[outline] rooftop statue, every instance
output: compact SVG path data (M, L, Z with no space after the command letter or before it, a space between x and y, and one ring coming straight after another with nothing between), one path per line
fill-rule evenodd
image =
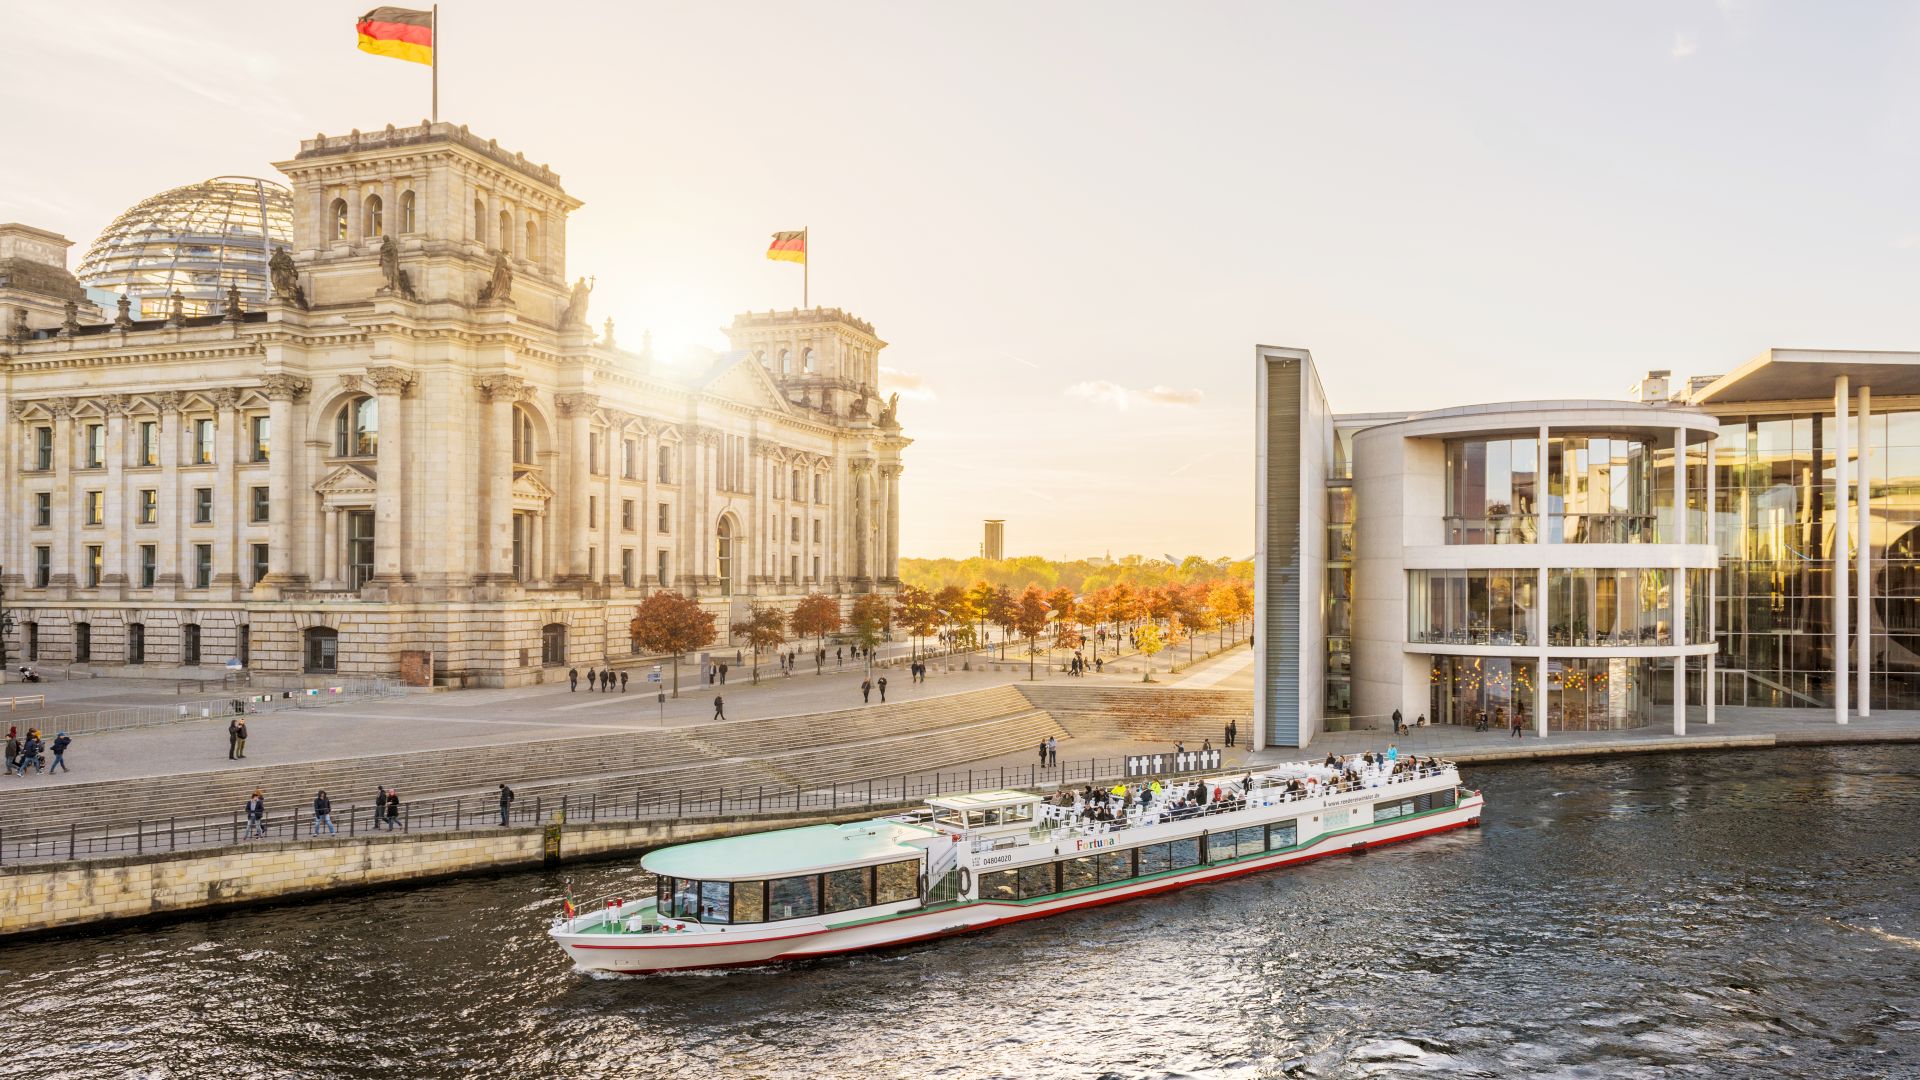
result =
M496 257L489 282L481 287L478 299L481 304L498 303L507 303L512 300L511 291L513 274L504 251L496 251Z
M380 254L380 265L385 281L385 290L408 300L417 299L411 284L409 274L400 266L399 245L390 234L383 239Z
M286 247L282 246L275 249L269 261L269 271L272 294L275 299L292 304L303 310L309 306L299 282L297 269Z
M586 317L590 294L593 287L583 276L573 285L570 298L561 318L561 326L566 327L586 327Z

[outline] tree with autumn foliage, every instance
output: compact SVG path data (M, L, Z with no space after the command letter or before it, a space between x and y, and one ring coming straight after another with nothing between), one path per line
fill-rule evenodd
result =
M1216 582L1209 590L1206 599L1207 610L1217 626L1224 630L1228 624L1237 622L1239 615L1239 599L1233 586L1226 582Z
M892 609L888 599L882 595L869 593L859 596L853 603L847 623L853 630L865 653L869 670L872 666L872 652L884 638L891 625Z
M994 609L995 588L982 579L969 587L966 593L967 609L978 629L976 636L976 644L986 641L985 626L991 620Z
M1092 643L1094 660L1099 659L1099 627L1111 618L1112 592L1110 587L1097 590L1081 598L1077 607L1078 622L1084 627Z
M843 622L838 601L834 598L815 592L803 597L796 605L788 622L794 638L816 637L816 674L822 672L824 636L839 630Z
M753 658L752 681L758 683L758 661L762 648L776 648L786 641L785 618L776 607L756 607L751 610L748 619L731 624L732 633L745 638L752 651Z
M1136 634L1136 646L1146 659L1146 668L1142 682L1152 682L1152 658L1165 648L1157 623L1147 622L1139 628Z
M1014 634L1018 621L1018 603L1011 590L1005 586L1001 586L991 593L987 611L987 619L1002 630L1001 659L1005 658L1006 641Z
M1073 626L1077 607L1076 598L1072 590L1062 587L1046 593L1045 600L1053 625L1053 647L1073 648L1076 643Z
M957 585L948 585L941 588L934 596L934 604L947 634L955 636L956 644L958 627L970 625L973 620L970 603L966 591Z
M916 586L903 585L894 597L894 623L908 632L912 640L914 661L918 661L921 639L937 630L939 623L939 613L932 594Z
M637 607L629 628L634 651L644 654L671 655L674 660L673 697L678 697L678 667L684 653L710 645L716 638L716 616L703 609L696 601L677 592L660 589L646 597Z
M1039 638L1046 630L1049 618L1049 611L1046 596L1037 584L1029 584L1015 603L1011 627L1019 632L1027 646L1030 670L1030 681L1035 678L1034 659L1039 649Z

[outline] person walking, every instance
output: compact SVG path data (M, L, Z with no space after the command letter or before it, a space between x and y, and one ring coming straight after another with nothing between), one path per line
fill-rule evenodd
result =
M1047 752L1048 748L1046 739L1042 739L1039 744L1038 748L1039 766L1042 770L1047 767Z
M233 724L235 735L234 745L237 751L237 757L243 760L246 756L245 751L248 734L245 719L236 718Z
M400 797L396 789L388 789L386 795L385 811L386 827L390 830L397 829L400 821Z
M723 721L726 719L724 715L724 701L723 696L716 695L714 702L714 719L717 721Z
M860 685L860 689L862 694L863 703L869 703L873 684L871 680L863 680Z
M229 759L233 760L237 758L240 736L240 723L237 717L229 723Z
M883 704L886 700L887 680L885 676L881 676L877 681L877 686L880 696L880 700Z
M729 665L723 662L719 667L719 682L723 687L726 683L729 669Z
M252 839L257 835L263 838L267 835L264 819L266 811L263 790L256 788L247 802L246 807L247 830L246 839Z
M5 761L7 774L12 775L18 767L24 776L23 745L16 735L17 729L10 728L5 746Z
M1512 738L1522 738L1523 729L1521 720L1516 712L1511 724Z
M323 826L329 835L335 834L336 830L331 820L331 801L323 788L318 791L313 803L313 815L311 836L318 837Z
M577 667L570 667L568 674L570 685L570 692L577 692L579 680L579 672Z
M1047 754L1047 767L1052 768L1057 767L1057 738L1053 736L1049 735L1046 742Z
M628 691L629 674L626 670L622 670L619 674L620 692L624 694Z
M51 747L53 755L53 761L48 770L50 775L62 769L70 770L63 759L64 753L73 740L63 731L58 733Z
M506 783L501 783L498 788L499 825L506 828L509 824L510 814L510 808L516 797L514 793Z

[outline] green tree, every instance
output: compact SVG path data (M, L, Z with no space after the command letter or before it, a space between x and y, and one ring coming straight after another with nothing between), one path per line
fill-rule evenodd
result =
M758 684L758 661L762 648L776 648L787 640L785 630L785 618L776 607L756 607L751 610L748 619L733 623L731 629L735 635L744 636L752 650L753 657L752 682Z
M822 656L824 637L839 630L843 622L838 601L834 598L815 592L803 597L796 605L790 619L789 625L795 637L816 636L816 674L820 674L823 668Z
M644 654L671 655L674 661L673 696L678 697L678 669L682 656L687 652L711 644L716 638L716 619L714 614L703 609L695 600L673 591L661 590L648 595L637 607L629 628L634 650Z

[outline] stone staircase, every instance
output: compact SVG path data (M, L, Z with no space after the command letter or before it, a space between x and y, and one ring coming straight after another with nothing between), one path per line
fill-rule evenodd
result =
M1221 745L1227 720L1236 720L1242 743L1250 745L1252 724L1252 695L1246 691L1143 686L1121 687L1103 684L1025 684L1018 688L1031 705L1046 710L1065 730L1083 738L1120 736L1155 744L1183 743L1197 749L1205 739Z

